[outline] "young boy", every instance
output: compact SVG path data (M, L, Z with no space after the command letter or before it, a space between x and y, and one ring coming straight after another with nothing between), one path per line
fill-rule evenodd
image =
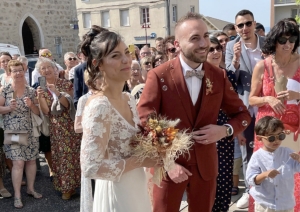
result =
M263 147L252 154L246 173L246 179L251 187L250 192L255 201L255 212L294 212L295 201L293 192L294 190L294 172L300 172L300 156L287 147L280 147L281 143L286 137L283 124L279 119L267 115L258 121L255 127L255 132L258 140L263 143Z

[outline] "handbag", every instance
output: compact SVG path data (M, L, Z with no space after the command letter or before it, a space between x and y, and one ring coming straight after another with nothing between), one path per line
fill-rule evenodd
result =
M28 131L24 130L5 130L4 133L4 144L9 144L7 145L14 144L23 145L28 146Z

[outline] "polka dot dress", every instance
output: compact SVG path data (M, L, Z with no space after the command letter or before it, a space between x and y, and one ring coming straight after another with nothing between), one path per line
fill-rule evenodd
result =
M233 168L234 152L234 142L225 138L218 141L216 145L217 145L218 157L219 164L218 171L217 184L215 202L212 211L215 212L228 211L231 201L232 179ZM226 123L229 119L225 113L220 109L220 110L217 122L218 125L222 125ZM235 89L235 91L237 86L236 83L235 74L231 71L227 71L227 76L230 81Z

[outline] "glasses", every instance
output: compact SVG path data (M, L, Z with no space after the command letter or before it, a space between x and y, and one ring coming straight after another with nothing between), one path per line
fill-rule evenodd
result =
M277 135L266 136L262 136L258 135L258 137L260 137L264 138L270 142L273 142L277 140L277 139L281 141L285 139L286 137L286 136L285 132L282 132Z
M53 55L50 53L44 53L40 55L43 57L51 57Z
M230 36L229 38L230 40L234 40L237 36Z
M11 71L11 73L21 73L25 70L13 70L15 71Z
M136 71L140 71L140 69L138 68L132 68L131 70L132 72Z
M224 38L226 39L220 39L219 42L221 43L230 41L229 40L229 38Z
M175 47L167 49L170 53L175 53L176 52L176 48Z
M286 44L286 43L288 39L290 43L295 43L297 39L297 36L290 36L289 38L285 37L281 37L277 38L278 43L282 45Z
M71 57L73 58L68 58L69 61L73 61L71 60L75 61L78 59L75 57Z
M151 52L142 52L141 55L151 55Z
M151 65L151 62L147 61L148 62L142 63L145 65Z
M243 29L246 24L247 27L251 27L253 22L254 21L247 21L249 22L241 23L236 25L239 29Z
M215 51L220 52L222 51L222 47L220 46L215 47L217 48L211 47L209 49L209 53L211 54L215 52Z

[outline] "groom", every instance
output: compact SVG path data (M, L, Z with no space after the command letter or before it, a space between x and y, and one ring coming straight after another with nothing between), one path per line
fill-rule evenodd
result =
M154 111L170 119L180 118L179 129L187 129L193 133L193 140L196 142L190 151L190 158L188 155L182 156L176 160L176 167L172 170L168 171L166 179L162 180L161 187L154 186L153 193L153 212L170 212L179 211L180 204L184 191L187 190L189 208L189 212L211 212L214 203L218 163L217 159L216 142L222 138L227 136L232 138L245 129L251 120L250 116L245 106L234 91L223 70L216 68L205 61L207 56L210 43L208 30L200 15L195 13L189 13L178 21L175 27L175 40L174 45L180 51L180 55L176 58L163 64L149 72L147 76L147 81L138 106L138 110L142 121L146 120L148 114ZM216 125L220 107L224 110L231 119L226 126L220 126Z

